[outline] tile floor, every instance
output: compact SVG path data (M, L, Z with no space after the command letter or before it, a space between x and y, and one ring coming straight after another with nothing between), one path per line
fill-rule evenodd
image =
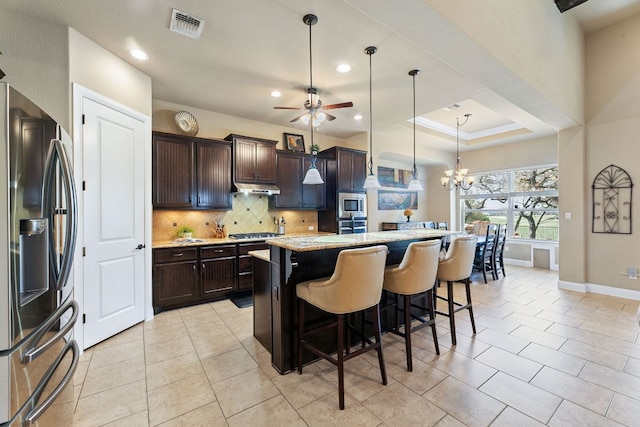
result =
M346 370L346 410L338 411L336 370L328 362L318 362L305 368L302 377L296 373L280 376L270 365L270 355L252 336L252 308L238 309L229 300L161 313L154 320L134 327L84 352L74 380L75 410L74 425L79 426L285 426L323 426L327 425L406 426L426 425L449 426L579 426L638 425L640 418L640 332L635 317L638 301L558 290L556 272L508 266L508 277L486 284L475 280L472 289L478 332L473 337L467 312L457 313L458 345L451 347L447 319L441 317L438 327L441 355L436 357L428 328L414 336L414 372L405 371L404 344L398 336L384 335L384 351L390 384L381 386L375 351L347 362ZM464 287L457 285L456 294Z

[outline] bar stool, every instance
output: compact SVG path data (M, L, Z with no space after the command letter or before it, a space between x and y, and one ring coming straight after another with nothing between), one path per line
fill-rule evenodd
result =
M381 297L385 266L388 249L383 245L364 248L343 250L339 253L334 272L330 278L304 282L297 285L296 292L298 299L298 374L302 373L303 348L337 366L339 383L339 408L344 410L344 361L348 360L371 350L377 350L383 385L387 385L387 379L382 350L379 305ZM375 344L363 336L363 347L353 352L344 344L345 335L344 320L346 315L368 309L373 307L373 324ZM336 321L328 325L304 331L304 315L305 301L310 304L326 312L336 315ZM337 328L337 359L325 353L306 341L309 336L333 328ZM347 320L347 333L353 329Z
M440 239L420 242L412 242L407 248L400 264L393 267L388 267L385 271L383 289L394 294L403 295L403 308L399 306L396 298L396 326L391 332L405 338L407 365L407 370L412 371L411 333L430 325L435 345L436 354L440 355L435 325L435 318L433 292L438 266L438 261L441 244ZM425 320L424 315L420 316L411 314L412 307L424 310L423 306L411 302L412 296L426 293L428 320ZM405 333L399 332L399 312L403 313ZM413 327L411 325L412 318L420 321L421 323Z
M436 310L436 314L443 315L449 317L452 341L453 346L457 344L455 328L455 313L465 309L469 310L473 333L475 334L476 330L471 300L470 285L470 277L472 270L477 240L477 236L462 236L454 239L446 255L438 264L437 278L438 282L443 281L447 281L447 297L437 296L437 287L434 288L436 298L447 301L448 307L448 313L441 312ZM453 288L453 282L463 282L465 286L467 302L463 304L454 301Z

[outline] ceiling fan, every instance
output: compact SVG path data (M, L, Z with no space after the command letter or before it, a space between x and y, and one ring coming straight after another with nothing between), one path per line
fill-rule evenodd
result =
M316 126L325 120L330 121L334 120L336 117L324 111L326 110L353 107L353 102L347 102L324 105L318 95L317 90L313 85L312 58L312 34L311 27L318 22L318 17L312 14L308 14L303 17L304 24L309 26L310 78L310 84L307 89L308 99L304 102L303 107L274 107L274 109L299 110L307 110L293 119L289 122L294 122L301 120L305 125L312 121L312 126Z

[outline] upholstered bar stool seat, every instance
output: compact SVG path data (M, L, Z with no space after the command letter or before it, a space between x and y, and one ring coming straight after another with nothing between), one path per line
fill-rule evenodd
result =
M413 242L407 248L400 264L393 267L388 267L385 271L383 289L388 292L404 296L402 308L396 301L396 325L392 332L405 338L407 365L407 370L412 372L411 334L416 331L427 326L431 326L436 353L440 355L435 325L435 318L433 293L438 267L438 261L441 245L441 240L431 240L422 242ZM412 303L412 295L426 294L427 307ZM427 309L428 319L421 315L411 315L412 307L423 311ZM400 332L398 313L403 313L404 333ZM421 324L411 327L412 318L419 320Z
M297 285L296 292L298 299L298 372L302 374L303 350L307 350L337 366L339 383L339 407L344 410L344 361L348 360L370 350L377 350L383 385L387 384L380 332L380 324L379 305L381 297L386 258L388 250L385 245L344 250L339 253L333 275L327 279L303 282ZM373 308L373 324L375 343L362 335L363 347L351 353L349 347L345 348L345 315L365 310ZM305 302L310 304L328 313L336 315L336 321L328 325L305 331L304 318ZM337 353L335 358L318 349L307 341L309 336L334 328L337 328ZM353 329L347 322L347 329Z
M448 309L446 313L436 310L436 314L443 315L449 317L452 343L453 345L457 345L455 326L455 313L465 309L469 311L473 333L476 333L476 330L472 307L470 287L470 276L472 272L477 240L477 236L461 236L454 239L446 255L438 264L437 281L447 281L447 298L437 295L437 287L435 288L435 296L439 299L447 301ZM453 282L463 282L465 286L467 302L464 304L454 301L453 286Z

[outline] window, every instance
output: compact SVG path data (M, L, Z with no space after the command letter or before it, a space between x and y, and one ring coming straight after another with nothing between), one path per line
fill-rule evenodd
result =
M520 170L500 171L475 176L475 182L469 190L462 190L460 195L463 217L466 230L472 229L474 222L483 220L501 224L507 224L508 234L510 238L520 238L544 240L558 240L558 170L557 165Z

